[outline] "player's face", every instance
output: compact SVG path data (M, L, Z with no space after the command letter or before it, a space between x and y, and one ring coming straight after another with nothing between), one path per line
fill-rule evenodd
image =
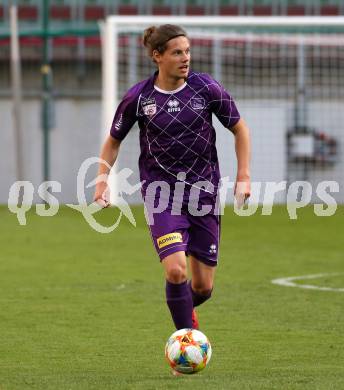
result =
M157 63L159 68L159 72L164 75L176 79L184 79L188 76L190 63L190 45L189 40L185 37L181 36L170 40L167 44L167 48L163 54L156 53L155 59Z

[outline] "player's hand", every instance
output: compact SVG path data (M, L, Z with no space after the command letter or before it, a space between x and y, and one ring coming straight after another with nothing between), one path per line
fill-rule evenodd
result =
M102 208L106 208L110 206L110 190L105 180L99 180L96 185L96 187L94 197L94 201L98 203Z
M234 195L237 205L239 209L244 205L249 198L251 194L251 186L250 179L243 179L237 178L236 185L235 183Z

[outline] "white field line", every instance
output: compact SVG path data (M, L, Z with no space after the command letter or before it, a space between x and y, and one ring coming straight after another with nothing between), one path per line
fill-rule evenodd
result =
M312 285L295 283L293 282L297 280L311 279L315 279L322 278L328 276L334 276L341 275L338 273L323 273L321 274L316 274L300 276L287 277L283 278L274 279L270 282L273 284L289 287L294 287L306 289L318 290L323 291L327 291L344 292L344 288L336 288L321 286Z

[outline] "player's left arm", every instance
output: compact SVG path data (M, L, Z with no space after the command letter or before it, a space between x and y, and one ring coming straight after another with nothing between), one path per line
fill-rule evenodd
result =
M241 207L249 197L251 193L250 174L250 158L251 154L250 135L249 129L245 121L241 118L235 125L230 128L235 137L235 148L237 159L237 172L235 188L234 193L237 201L238 207Z
M216 81L211 76L204 74L203 77L207 85L209 93L209 107L211 110L225 127L231 130L235 137L235 147L237 159L237 172L236 183L234 193L238 207L242 206L251 193L250 182L250 139L249 130L244 120L240 118L240 114L233 99L223 86Z

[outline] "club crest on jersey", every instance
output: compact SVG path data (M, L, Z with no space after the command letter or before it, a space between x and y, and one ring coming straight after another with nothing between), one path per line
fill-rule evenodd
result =
M191 107L196 110L199 110L204 109L205 105L205 100L202 98L192 98L191 101Z
M170 99L167 103L168 108L167 111L170 112L175 112L180 111L179 102L178 100L174 99Z
M145 115L148 116L153 116L156 112L157 107L156 104L155 98L148 98L150 99L145 99L141 101L142 108Z

